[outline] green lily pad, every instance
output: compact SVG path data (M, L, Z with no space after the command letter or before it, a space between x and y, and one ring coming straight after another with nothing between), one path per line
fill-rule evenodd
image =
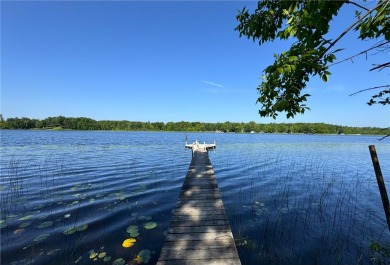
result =
M99 252L98 258L102 259L103 258L106 256L106 252L101 252L100 254Z
M39 219L42 220L43 220L49 217L49 214L44 214L40 216Z
M130 233L129 236L134 238L139 236L139 232L132 232L134 233Z
M98 254L95 252L91 252L89 258L92 259L96 258Z
M75 227L76 230L80 232L86 230L88 228L88 224L85 224Z
M144 224L144 228L147 229L152 229L156 227L157 225L157 223L155 222L148 222Z
M48 256L50 256L61 250L62 249L54 249L49 251L45 254Z
M75 205L79 204L79 201L74 201L66 206L71 207Z
M53 221L47 221L45 222L44 222L38 225L37 228L41 229L44 228L49 227L53 225Z
M70 227L72 228L68 228L63 231L63 234L68 235L70 235L76 232L76 228L74 227Z
M20 223L19 228L24 228L32 224L30 223L32 222L26 222L21 224Z
M40 235L34 238L35 243L36 242L40 242L44 240L50 236L50 234L43 234L41 235Z
M138 217L138 220L144 220L148 221L152 219L152 217L148 216L142 216Z
M0 220L0 227L1 229L6 227L7 225L7 224L6 220Z
M135 237L139 236L138 226L132 225L133 226L129 226L127 229L127 233L131 234L130 235L130 237Z
M11 214L7 216L6 215L6 219L12 219L18 217L18 215L12 214Z
M103 260L105 262L107 262L111 260L111 257L110 256L106 256Z
M146 249L140 251L136 258L137 263L146 263L144 264L148 263L151 257L150 254L151 253L150 250Z
M28 220L33 218L33 215L29 215L25 216L19 219L21 221L23 221Z
M124 265L125 264L125 260L123 258L119 258L115 260L112 264L113 265Z

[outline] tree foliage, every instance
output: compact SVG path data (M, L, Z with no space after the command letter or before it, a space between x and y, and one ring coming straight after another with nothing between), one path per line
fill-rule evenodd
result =
M248 123L238 122L209 123L195 122L170 122L166 123L160 122L120 121L111 121L107 120L97 121L89 118L81 117L76 118L60 116L56 117L49 117L42 120L25 118L9 118L4 120L0 113L0 129L38 129L61 130L101 130L140 131L165 131L188 132L219 132L242 133L290 133L313 134L369 134L373 135L377 134L381 135L390 134L390 129L385 129L370 127L352 127L319 123L283 123L259 124L252 121Z
M260 1L252 14L244 7L236 17L239 23L235 30L239 31L240 37L245 36L261 44L279 39L284 40L292 38L296 40L287 51L274 55L275 59L273 64L268 66L263 72L262 81L257 89L260 95L257 100L262 106L258 113L263 117L268 116L275 118L281 112L285 111L288 118L304 112L309 108L306 104L307 99L310 95L303 91L311 77L318 76L326 82L331 74L330 67L336 63L336 54L342 49L334 49L337 43L348 31L353 30L359 32L359 40L376 39L380 42L370 49L388 48L390 41L390 7L389 0L377 1L372 9L368 9L354 2L346 1L329 1L323 0L315 1L307 0L305 1ZM354 4L358 9L356 13L356 21L333 41L326 36L330 31L330 25L333 18L338 15L341 7L346 4ZM367 104L389 104L390 85L379 86L384 89L373 96ZM370 70L381 70L390 66L390 61L375 66ZM362 51L362 55L368 51Z

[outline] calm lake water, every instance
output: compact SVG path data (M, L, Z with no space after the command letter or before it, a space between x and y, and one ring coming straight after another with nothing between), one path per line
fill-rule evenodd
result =
M375 144L387 186L390 192L390 140L378 141L379 136L343 136L252 134L184 133L59 131L25 131L3 130L1 134L1 265L28 264L155 264L163 244L164 233L169 227L173 209L191 159L191 151L184 149L185 137L190 142L197 140L209 143L216 141L218 147L210 155L242 264L369 264L371 256L369 245L373 240L390 245L390 238L367 145ZM136 241L132 247L124 248L121 243L132 236Z

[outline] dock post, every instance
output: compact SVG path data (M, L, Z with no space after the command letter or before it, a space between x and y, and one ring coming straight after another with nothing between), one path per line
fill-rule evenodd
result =
M387 223L389 229L390 231L390 205L385 185L380 166L375 147L374 145L370 145L369 148L373 165L375 172L378 185L382 201L383 207L385 212Z

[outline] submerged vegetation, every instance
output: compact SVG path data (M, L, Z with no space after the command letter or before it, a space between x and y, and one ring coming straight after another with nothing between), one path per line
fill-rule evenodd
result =
M166 123L160 122L120 121L111 121L107 120L97 121L89 118L81 117L74 118L61 116L55 117L49 117L42 120L25 118L9 118L4 120L0 114L0 129L40 129L63 130L111 130L134 131L183 131L212 132L216 131L220 132L251 133L295 133L318 134L355 134L378 135L390 135L390 128L362 127L353 127L336 125L321 123L280 123L260 124L252 121L248 123L240 122L207 123L199 122L170 122Z

